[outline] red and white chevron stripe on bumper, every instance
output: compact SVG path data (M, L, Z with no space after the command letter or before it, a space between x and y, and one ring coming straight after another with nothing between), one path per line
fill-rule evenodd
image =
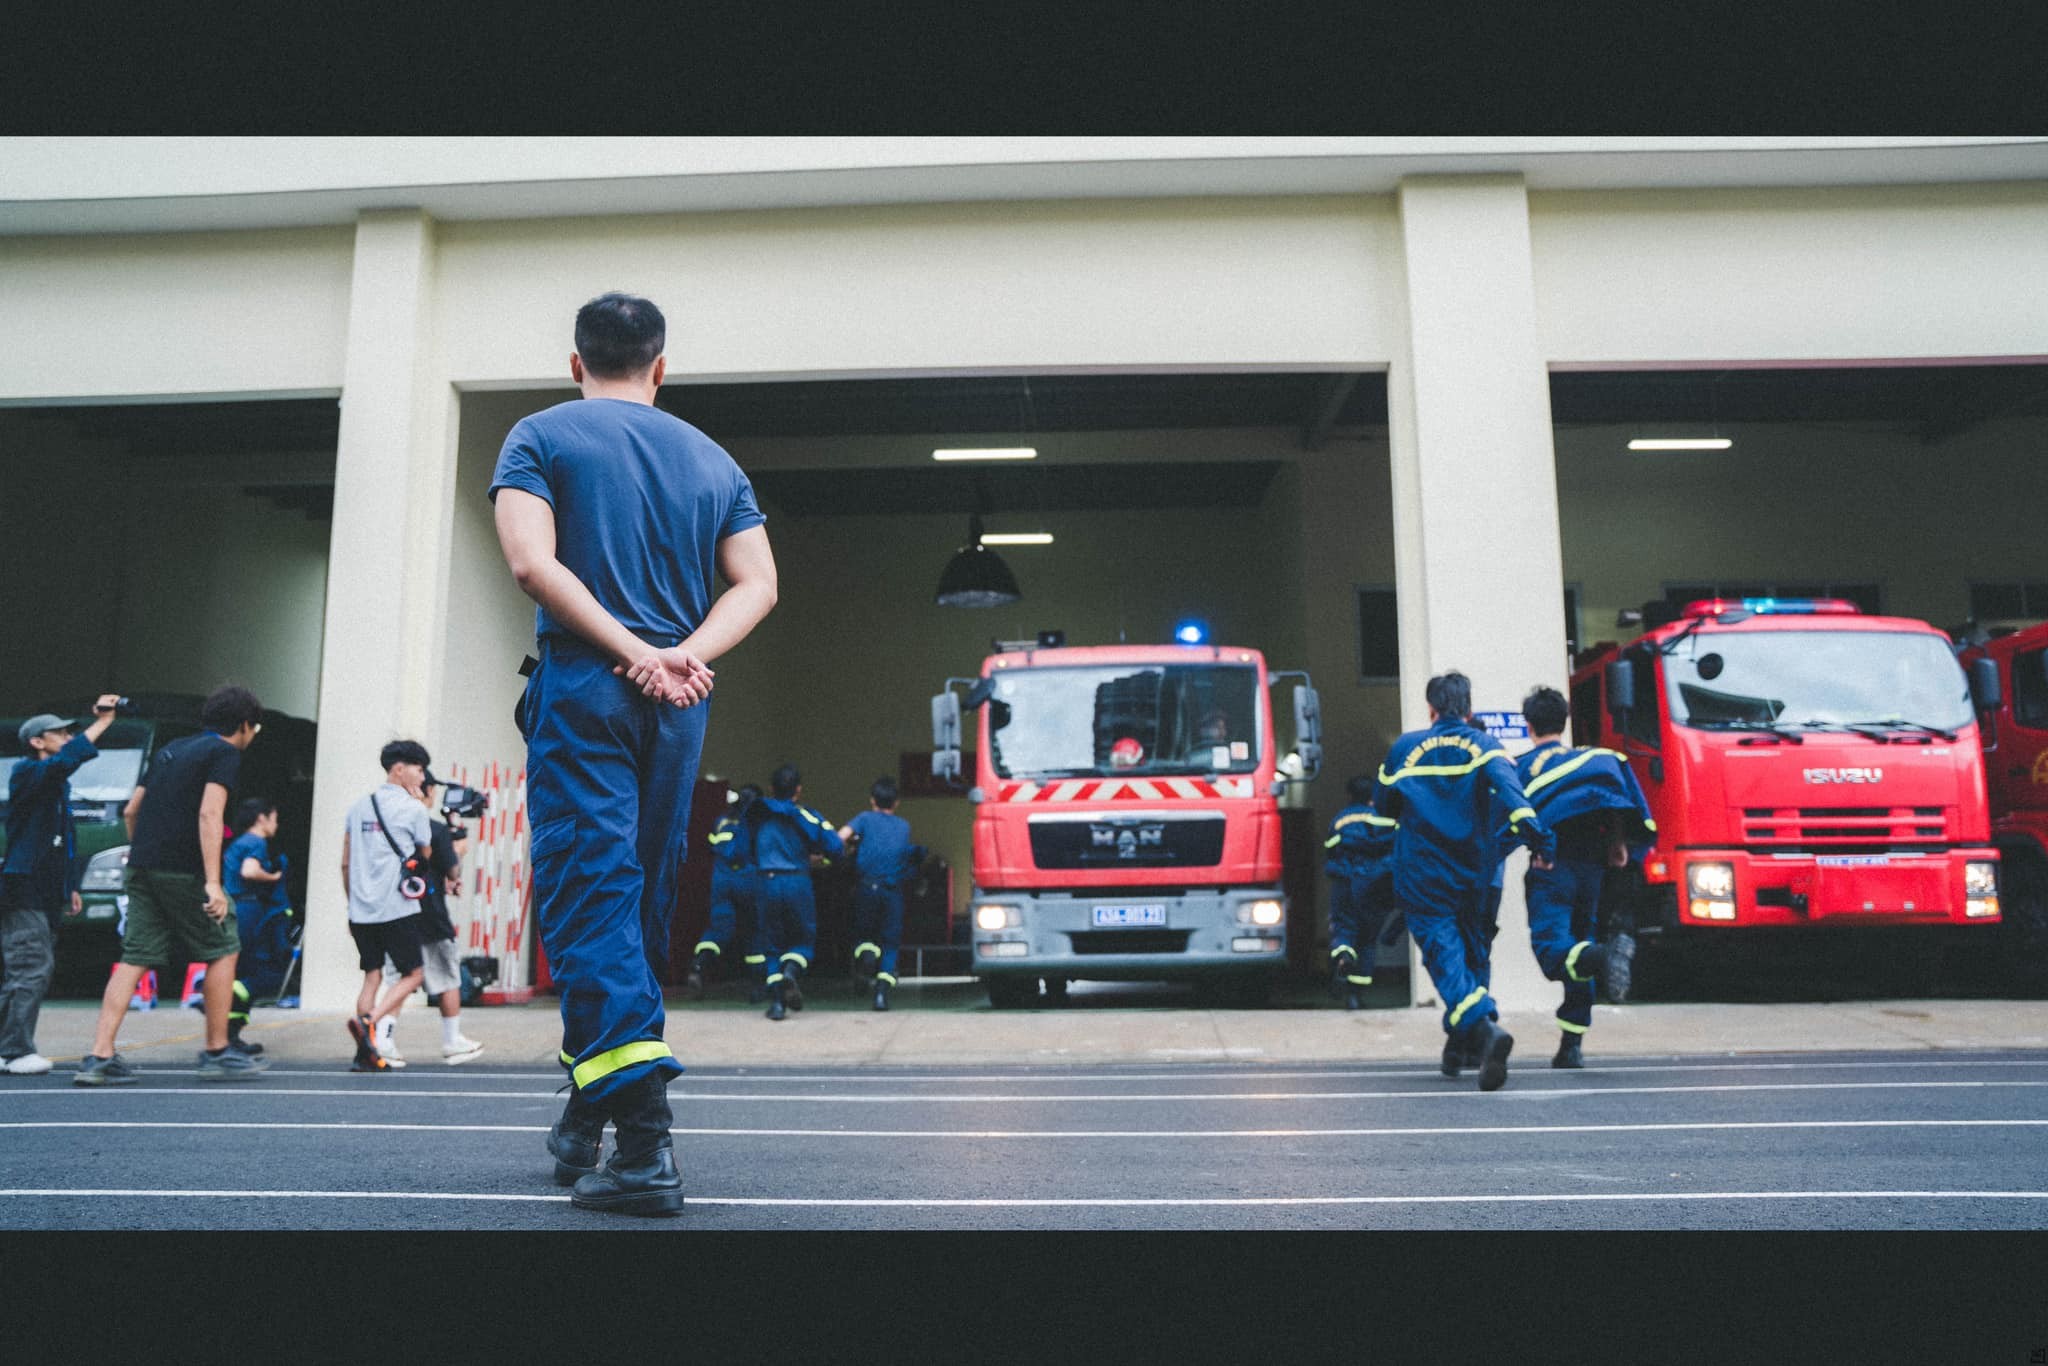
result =
M1031 781L999 785L997 801L1008 803L1059 803L1076 802L1193 800L1252 797L1255 792L1254 779L1247 776L1210 779L1173 777L1151 778L1065 779L1039 784Z

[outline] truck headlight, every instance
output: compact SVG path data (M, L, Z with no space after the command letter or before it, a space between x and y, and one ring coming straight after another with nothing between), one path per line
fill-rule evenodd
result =
M1017 907L998 904L982 904L975 908L975 923L977 928L986 931L994 931L1021 925L1021 911Z
M1972 897L1982 897L1995 896L1997 892L1996 863L1984 861L1972 861L1965 864L1965 895Z
M1285 904L1277 899L1262 899L1245 903L1238 907L1236 915L1239 922L1266 927L1280 926L1285 920Z
M1733 898L1735 882L1733 865L1725 862L1699 862L1688 865L1688 884L1693 896L1714 900L1728 900Z
M89 860L79 884L80 892L109 893L124 890L125 870L129 853L129 846L118 846L98 853Z

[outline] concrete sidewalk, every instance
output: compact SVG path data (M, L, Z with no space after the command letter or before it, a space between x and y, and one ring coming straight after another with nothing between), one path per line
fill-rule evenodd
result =
M1438 1011L1395 1008L1348 1013L1337 1009L1224 1010L1145 1005L994 1011L958 988L906 984L888 1014L859 1009L855 998L822 983L812 1007L777 1024L735 1001L672 1004L667 1039L686 1065L729 1067L997 1064L1024 1065L1203 1062L1262 1064L1435 1060L1442 1046ZM1832 1004L1663 1004L1599 1006L1587 1045L1588 1058L1712 1052L1733 1054L1920 1049L2048 1048L2048 1001L1880 1000ZM554 1066L560 1032L556 1004L547 997L530 1006L466 1009L463 1031L487 1046L481 1064ZM352 1052L341 1014L258 1008L248 1032L276 1065L346 1067ZM189 1062L202 1042L198 1011L162 1007L127 1017L118 1047L136 1063ZM41 1050L61 1064L77 1060L90 1046L97 1005L59 1000L45 1005L38 1033ZM438 1016L417 1001L401 1015L398 1043L414 1070L440 1067ZM1517 1037L1517 1061L1538 1066L1554 1051L1558 1034L1548 1011L1509 1011L1503 1022Z

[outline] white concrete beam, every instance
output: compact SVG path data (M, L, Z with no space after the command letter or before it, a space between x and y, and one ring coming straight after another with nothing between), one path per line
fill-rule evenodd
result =
M1538 343L1526 189L1519 176L1412 179L1403 183L1399 197L1405 260L1407 354L1389 372L1389 412L1404 727L1427 724L1423 686L1428 677L1455 667L1472 678L1475 710L1515 710L1528 688L1539 681L1562 687L1567 675L1560 539L1547 375ZM1494 956L1493 990L1507 1006L1529 1008L1555 1001L1561 989L1542 978L1531 956L1517 858L1511 862ZM1411 955L1418 1006L1434 996L1418 958Z

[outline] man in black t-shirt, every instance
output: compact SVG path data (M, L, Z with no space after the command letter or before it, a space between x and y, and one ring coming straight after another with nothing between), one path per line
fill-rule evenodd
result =
M204 987L205 1047L199 1055L198 1074L203 1081L251 1080L266 1064L229 1045L228 1022L239 942L232 902L223 887L222 848L227 796L235 782L241 756L260 729L261 703L247 689L229 686L214 691L201 707L202 733L161 746L122 814L131 839L126 884L129 905L121 957L105 989L92 1053L83 1060L73 1080L78 1085L124 1084L138 1080L135 1072L115 1052L116 1036L143 971L170 963L175 948L183 947L189 959L209 964Z

